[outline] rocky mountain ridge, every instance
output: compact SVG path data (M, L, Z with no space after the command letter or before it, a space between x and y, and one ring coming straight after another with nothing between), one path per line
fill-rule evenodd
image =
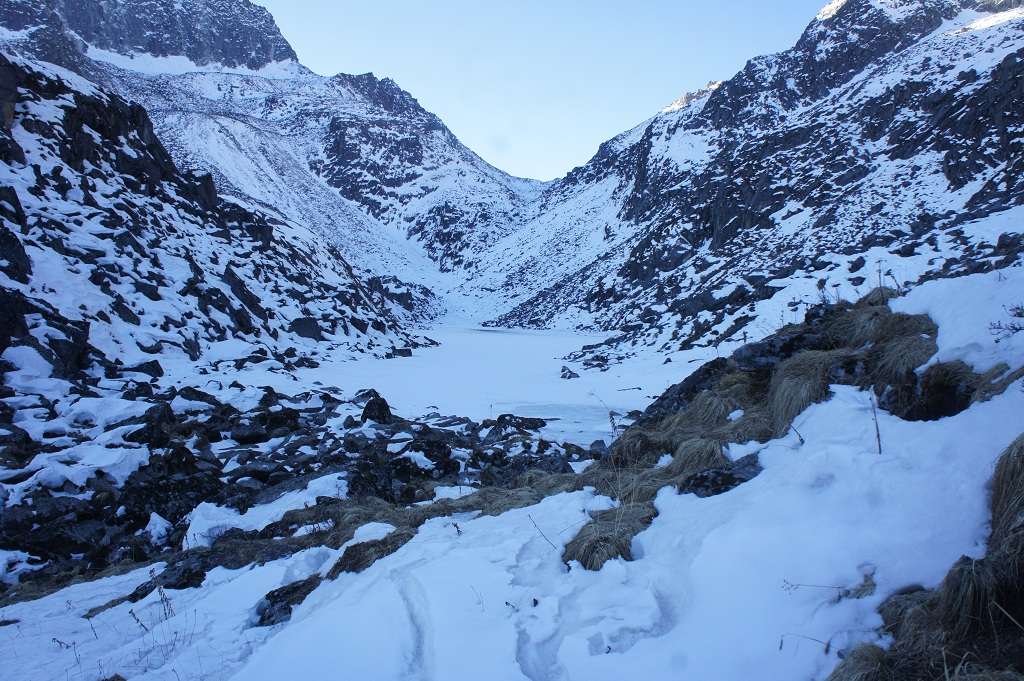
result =
M759 303L780 295L802 306L820 296L819 283L828 294L856 298L856 290L883 278L899 286L984 265L975 248L1006 264L1015 261L1020 226L1008 216L1005 235L972 233L971 221L1018 207L1023 199L1017 178L1021 157L1019 112L1024 19L1019 7L985 14L958 2L877 2L851 0L831 4L812 22L793 50L751 60L739 75L665 112L605 146L592 161L557 183L547 192L548 210L537 221L552 228L546 240L524 230L532 251L549 253L565 242L584 243L591 228L587 255L573 259L569 274L538 259L511 275L539 277L546 287L494 321L499 325L559 325L579 323L623 331L602 350L584 354L630 355L632 345L649 345L668 352L695 343L722 343L765 333L748 325L758 318ZM594 239L594 219L574 227L562 215L589 209L604 219L605 242ZM496 268L491 277L509 276L514 270Z
M144 375L163 376L161 361L280 361L282 369L296 362L310 364L320 352L381 354L418 342L401 328L402 300L381 280L374 286L358 277L341 255L314 235L220 198L211 178L180 172L157 138L145 110L67 74L5 59L0 64L5 125L0 134L3 157L3 294L10 323L4 329L4 350L24 346L20 356L31 364L40 352L61 379L85 380L76 389L87 395L90 385L135 364ZM42 365L34 365L33 376L46 378Z

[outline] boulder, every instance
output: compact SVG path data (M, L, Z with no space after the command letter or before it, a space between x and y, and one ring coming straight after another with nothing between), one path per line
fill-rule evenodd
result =
M374 396L369 399L364 407L361 417L362 422L372 421L379 424L387 424L391 423L394 417L386 400L382 397L378 396Z
M757 476L762 469L756 453L741 458L727 466L704 470L685 479L678 487L680 493L692 493L699 497L709 497L724 493Z
M258 617L257 626L270 626L290 620L293 608L300 603L321 583L322 579L318 573L307 578L270 591L258 603L256 610Z

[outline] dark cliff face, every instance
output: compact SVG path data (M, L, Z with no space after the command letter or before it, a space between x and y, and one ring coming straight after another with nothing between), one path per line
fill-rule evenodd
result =
M689 123L690 128L704 127L747 126L753 124L771 124L774 119L772 108L764 105L770 103L785 111L823 97L832 89L841 85L886 54L899 51L912 44L956 14L960 3L956 0L894 0L888 4L900 6L890 14L868 0L849 0L831 10L826 9L810 23L794 47L780 54L760 57L750 60L741 72L727 81L712 94L702 113Z
M257 69L273 62L296 59L295 53L281 34L269 11L246 0L79 0L49 0L70 29L92 46L122 54L145 53L157 56L181 55L200 65L215 63L230 67L245 67Z
M258 69L276 61L296 60L296 55L277 27L267 10L244 0L9 0L0 9L0 23L14 30L41 27L43 33L29 37L35 44L34 55L71 68L82 67L81 52L87 45L123 55L148 54L159 57L182 56L199 65L218 64L231 68L242 67Z

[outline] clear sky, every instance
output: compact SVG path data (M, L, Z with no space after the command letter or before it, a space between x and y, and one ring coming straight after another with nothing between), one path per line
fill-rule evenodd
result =
M464 143L492 164L514 175L552 180L590 159L601 142L645 120L683 93L735 74L750 57L782 50L792 45L826 0L400 0L254 0L268 8L305 65L323 75L369 72L393 79L443 120Z

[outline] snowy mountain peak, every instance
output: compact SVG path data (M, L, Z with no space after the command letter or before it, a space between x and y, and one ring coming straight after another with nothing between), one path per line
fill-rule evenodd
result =
M367 73L355 75L341 73L329 78L332 83L344 88L349 92L370 104L392 114L426 114L416 99L393 80L389 78L379 78L372 73Z
M710 81L706 86L695 91L685 93L667 106L662 109L661 113L671 113L684 108L694 101L705 98L720 87L723 81Z

